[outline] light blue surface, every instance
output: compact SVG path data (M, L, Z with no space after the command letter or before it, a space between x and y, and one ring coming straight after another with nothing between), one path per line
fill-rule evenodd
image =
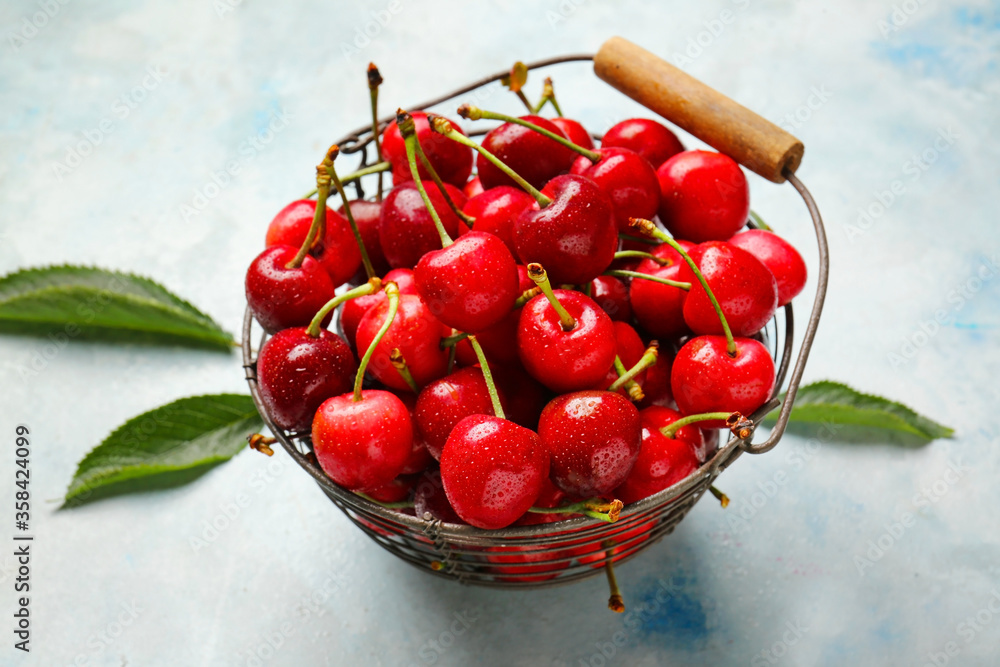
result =
M330 141L366 121L365 65L373 59L384 74L383 109L414 103L521 60L595 50L604 38L618 33L655 51L798 135L808 148L799 176L812 188L829 226L833 270L829 299L806 379L833 378L898 399L958 429L955 439L920 447L893 446L884 435L858 445L791 434L769 455L742 458L718 483L734 500L726 512L706 498L672 535L618 572L631 611L620 617L606 611L603 579L535 593L497 592L449 585L398 562L358 533L287 458L244 453L185 488L113 499L61 514L54 509L80 457L126 418L183 395L246 390L237 355L77 343L59 350L35 339L0 337L0 482L11 500L13 425L26 422L34 431L33 652L25 657L11 648L14 560L5 546L0 557L0 664L33 665L273 665L928 664L991 665L1000 650L1000 570L1000 458L995 412L1000 393L1000 276L968 282L1000 259L997 235L1000 8L997 3L721 0L697 3L471 2L269 3L256 1L48 2L3 2L0 68L0 270L69 261L135 271L159 280L237 332L244 307L242 275L275 211L310 187L314 167ZM576 64L552 70L563 109L597 131L641 111ZM753 179L753 206L815 262L805 210L793 191ZM204 549L190 544L242 494L245 506ZM241 170L217 190L211 178L232 160ZM66 153L89 136L95 144L78 166ZM488 98L488 107L518 109L503 92ZM29 35L25 20L45 25Z

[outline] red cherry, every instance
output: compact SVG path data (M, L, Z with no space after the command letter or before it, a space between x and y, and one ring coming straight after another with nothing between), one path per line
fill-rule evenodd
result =
M756 340L735 337L737 351L735 357L730 357L726 350L726 340L723 336L707 335L696 337L687 342L676 355L671 372L671 388L680 412L689 415L711 412L737 412L749 416L769 399L774 389L775 381L774 362L766 347ZM720 428L725 425L722 420L699 422L705 428Z
M749 336L761 330L772 317L777 307L778 299L777 285L774 277L764 264L748 252L724 242L713 241L700 244L688 253L701 271L718 302L733 334L737 336ZM692 286L683 305L684 322L697 334L723 334L723 329L718 316L707 294L685 262L680 272L683 281L690 282Z
M705 451L706 435L697 425L684 426L677 431L674 438L667 438L660 430L681 418L681 414L674 410L663 407L649 407L639 413L641 421L641 450L633 468L622 484L614 491L614 495L625 504L630 504L654 494L675 484L686 478L700 466L699 453Z
M470 199L485 191L479 178L476 176L472 178L463 186L462 190L466 197Z
M290 269L286 266L299 252L294 246L278 245L266 249L255 258L248 269L245 281L245 287L247 302L256 319L267 332L272 333L285 328L308 325L319 310L334 297L334 287L319 262L307 255L299 267Z
M567 139L578 146L591 150L595 147L590 133L578 121L564 117L556 117L549 120L562 132Z
M670 378L673 358L669 351L660 346L659 353L656 363L645 370L645 376L641 384L644 395L643 400L638 404L643 408L653 406L674 407L673 397L670 385Z
M377 275L384 275L390 268L382 250L379 234L379 230L381 214L381 203L372 201L360 200L351 200L350 205L351 212L357 225L374 270ZM339 215L344 216L344 208L343 204L337 211Z
M510 313L518 296L518 274L515 261L509 250L497 236L485 232L473 231L460 237L448 247L429 252L420 259L414 271L418 292L437 318L446 325L465 332L475 333L491 327Z
M778 291L778 306L784 306L802 291L807 279L807 271L805 263L798 251L784 239L770 231L756 229L738 233L730 239L729 243L750 253L763 263L775 277Z
M465 214L475 219L472 230L481 232L488 232L496 235L506 244L512 254L517 255L513 239L513 226L518 217L535 203L534 198L523 190L507 186L498 186L469 199L463 209ZM459 236L469 233L469 228L464 224L459 226Z
M431 129L425 112L415 111L410 113L414 120L416 135L422 149L428 160L443 181L459 188L465 185L471 172L473 159L472 150L446 138ZM393 182L396 186L412 180L412 176L407 158L403 138L394 119L387 127L382 137L382 154L392 165ZM418 168L421 179L431 181L430 175L418 159ZM457 131L464 134L458 124L452 123L452 127Z
M590 388L605 377L614 360L616 352L616 340L612 321L592 300L579 292L566 290L554 290L555 296L577 324L570 330L565 330L558 314L544 295L538 295L528 302L522 310L518 331L518 344L521 361L528 373L552 390L561 393Z
M630 325L624 322L613 321L616 340L616 353L625 368L630 369L641 360L645 352L645 346L638 334ZM595 385L592 389L602 390L607 388L619 378L616 368L612 366L602 380ZM645 370L633 379L641 385L645 376ZM627 394L624 386L616 390L623 395Z
M569 170L577 154L553 140L529 128L513 123L505 123L487 133L481 145L537 189L541 188L554 177ZM477 157L477 169L481 183L487 189L501 185L518 186L513 180L480 154ZM562 135L561 130L550 121L537 116L529 115L520 117L558 135Z
M466 417L475 414L493 415L494 411L482 370L477 367L466 367L435 381L423 388L416 400L414 415L417 428L427 445L427 449L433 458L440 460L442 451L452 430L456 424Z
M620 147L630 149L645 158L655 169L671 157L683 151L683 146L674 133L662 124L650 119L635 118L619 122L607 131L602 139L602 147Z
M639 412L629 400L618 394L606 391L580 391L557 397L546 406L540 418L538 434L551 456L551 477L557 486L568 493L585 498L608 495L625 480L638 456L641 443Z
M269 224L266 235L265 246L270 247L276 245L290 245L297 248L301 246L307 235L315 214L316 201L311 199L304 199L291 202L280 211Z
M345 302L341 307L340 318L340 324L345 338L352 348L356 349L356 337L358 325L369 308L377 303L387 301L385 294L381 291L376 293L355 298ZM417 292L412 269L393 269L385 274L382 283L395 282L401 294L417 295Z
M461 519L452 507L445 493L439 469L430 469L423 474L418 481L414 495L414 510L417 517L425 519L437 519L445 523L465 525L465 521Z
M386 334L376 347L367 370L373 377L389 387L400 390L410 390L398 370L390 363L390 354L394 348L399 348L417 385L421 387L446 374L448 353L440 348L440 341L445 330L444 326L435 318L425 303L418 296L400 295L398 311ZM367 350L387 317L390 302L386 299L374 305L366 312L358 326L357 335L358 350Z
M629 298L633 313L640 326L653 336L663 339L675 338L687 332L688 328L683 316L683 307L689 293L680 288L649 280L634 278L630 281ZM686 282L688 277L693 278L693 274L684 273L688 268L682 256L666 243L652 248L646 246L646 251L667 262L663 264L651 259L643 259L636 268L637 272L656 277L675 281ZM687 252L692 247L690 243L680 242ZM716 314L716 323L720 322Z
M696 150L677 154L662 164L657 171L661 193L659 219L675 238L683 238L698 243L711 240L725 241L745 225L749 212L749 187L740 166L731 158L718 153Z
M518 582L539 582L549 580L558 576L560 571L568 567L572 555L565 551L558 550L552 551L543 545L530 545L528 546L505 546L491 547L486 557L487 561L498 565L490 568L497 581ZM551 562L559 559L566 559L561 562ZM504 568L503 564L511 564Z
M264 344L260 351L257 362L257 374L261 400L274 423L284 430L300 432L309 430L316 410L326 399L345 393L352 388L357 367L355 360L348 346L338 335L322 329L318 337L310 336L302 326L279 331Z
M328 399L318 409L312 425L312 443L318 462L326 474L338 484L352 490L372 490L387 484L399 475L411 452L413 437L411 422L406 406L392 393L380 390L364 390L360 401L355 401L350 393Z
M542 491L532 507L539 508L555 508L569 503L572 497L553 483L550 476L544 480ZM536 525L556 522L579 516L578 514L556 513L545 514L534 512L528 512L514 523L519 526Z
M611 263L618 245L617 228L613 218L611 202L599 187L592 180L576 175L564 175L553 178L541 192L553 201L542 209L536 201L514 223L513 234L517 254L523 264L538 262L544 265L553 284L584 284L603 273Z
M361 255L349 224L345 217L327 207L326 214L325 235L314 256L327 272L335 288L348 280L361 267ZM305 199L291 203L279 212L269 225L266 241L268 247L279 244L291 245L297 248L301 247L307 236L315 214L317 200Z
M658 523L654 520L626 530L611 538L614 545L610 550L612 554L612 562L616 563L623 558L635 552L638 546L650 539L650 533ZM576 550L585 554L577 559L582 564L590 564L591 568L601 568L605 566L608 548L601 546L595 547L589 544Z
M380 503L397 503L408 499L418 480L419 475L409 475L403 474L384 485L366 491L365 494Z
M498 529L511 525L531 507L540 494L545 479L549 473L549 455L536 433L509 421L488 415L472 415L459 422L454 428L445 445L441 460L441 476L445 491L453 508L466 522L479 528Z
M632 310L629 298L629 288L620 280L612 276L601 275L592 280L590 284L590 296L613 320L626 322L632 319Z
M485 355L490 362L506 365L512 363L520 364L517 342L517 332L522 308L514 308L496 324L475 334ZM474 365L478 363L478 359L471 345L467 339L463 339L456 345L456 358L461 365ZM526 268L522 265L517 265L519 284L517 292L518 296L535 285L528 276ZM516 422L521 423L516 419L512 419Z
M612 202L616 221L620 232L626 233L630 231L630 217L649 219L656 215L660 204L659 184L656 173L647 160L629 149L604 146L596 151L602 157L596 165L586 157L580 155L571 167L570 173L584 176L598 184Z
M410 454L401 472L404 476L425 471L433 460L427 448L426 441L418 428L415 415L416 401L417 396L407 392L396 395L407 408L410 415L413 433L414 436Z
M379 231L380 242L388 263L395 268L413 268L424 254L441 248L441 238L415 184L408 182L394 187L383 202ZM449 207L435 184L428 180L423 185L448 234L453 238L457 235L459 224L464 225ZM457 207L462 207L467 202L459 189L447 184L446 189Z

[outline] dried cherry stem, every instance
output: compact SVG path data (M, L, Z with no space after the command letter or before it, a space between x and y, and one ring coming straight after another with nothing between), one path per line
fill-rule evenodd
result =
M551 77L547 77L544 81L542 97L532 111L532 113L537 115L545 105L545 104L550 102L559 117L564 117L556 99Z
M730 501L729 497L724 493L713 485L709 487L709 491L718 499L722 508L724 509L729 506Z
M711 421L726 420L734 413L728 412L710 412L686 416L660 429L661 433L668 438L674 438L678 430L688 425L704 421Z
M678 288L685 291L689 291L692 287L691 283L679 281L675 281L668 279L639 272L627 270L610 270L603 273L606 275L617 277L624 277L647 280Z
M463 332L444 338L442 338L439 345L441 349L445 349L449 347L455 347L460 341L469 337L469 334Z
M551 204L552 200L526 181L489 151L459 132L455 130L448 119L438 116L428 116L433 130L456 142L476 150L494 165L513 180L523 189L531 195L539 204L543 208Z
M484 353L475 335L469 334L468 339L475 353L480 365L492 404L495 416L502 419L506 419L489 365Z
M370 92L370 103L372 119L372 130L377 159L381 163L382 155L378 119L378 90L383 80L378 69L375 64L370 62L367 69L368 84ZM377 191L377 201L381 202L383 198L383 183L382 172L379 172Z
M254 450L262 453L269 457L273 456L274 452L270 445L277 442L276 438L268 437L258 433L247 435L247 441L250 448Z
M609 542L605 544L606 548L605 554L606 558L605 563L605 570L609 586L610 592L608 603L608 608L615 613L623 613L625 610L625 604L617 582L613 564L613 543Z
M645 396L640 385L633 380L629 379L624 384L629 398L634 402L639 402L643 400ZM625 367L619 356L616 355L614 362L614 367L619 377L623 376L629 372Z
M463 104L458 109L458 114L464 118L471 120L488 119L521 125L553 140L585 157L595 164L601 160L600 154L575 144L564 137L539 126L529 121L499 113L483 110L470 104Z
M523 92L522 87L527 80L528 72L527 68L523 62L517 61L512 67L508 75L501 79L501 84L508 88L511 92L515 93L530 113L532 112L532 105Z
M540 263L530 263L527 267L529 277L535 282L559 316L564 331L572 331L576 326L576 321L562 305L555 296L545 270Z
M391 162L385 161L371 165L350 173L341 178L342 183L352 182L364 176L391 170ZM317 194L318 190L314 188L301 198L308 199Z
M524 291L515 301L514 309L521 307L536 296L542 293L541 287L537 286Z
M365 271L369 280L377 276L375 272L349 203L343 185L336 172L336 171L332 160L327 168L328 173L344 205L344 211L359 249Z
M455 215L465 223L467 227L471 229L474 223L475 219L463 212L454 202L436 170L426 156L419 141L418 137L415 143L417 156L427 172L431 177L449 207Z
M419 394L419 388L415 381L403 355L399 348L393 348L389 357L391 365L397 370L407 385L414 394Z
M531 507L528 512L544 514L557 514L561 513L572 514L580 514L610 523L616 522L619 518L621 510L624 506L621 500L615 499L608 501L600 497L596 497L568 505L553 508Z
M670 236L658 228L652 221L639 218L630 218L630 226L641 231L648 236L658 239L669 245L681 255L693 272L709 298L720 320L727 343L727 354L731 357L735 357L737 353L736 345L730 328L719 303L699 268L686 251Z
M343 303L358 297L376 293L383 287L380 279L376 275L366 283L335 297L329 301L319 310L310 323L307 328L306 333L313 338L319 337L322 329L322 322L329 313L337 308Z
M441 240L442 247L446 248L451 245L453 241L446 230L425 189L421 180L417 163L416 153L418 144L413 117L408 113L399 108L396 118L397 125L404 140L404 145L412 178L431 217Z
M354 491L354 494L368 501L387 509L406 509L414 507L414 502L410 500L395 502L382 502L362 492Z
M635 250L624 250L614 253L614 259L633 258L649 259L662 266L670 263L670 260L665 258L659 257L647 252Z
M332 166L333 162L339 154L339 149L338 145L333 145L328 150L321 164L316 167L317 199L314 217L306 237L296 255L287 263L285 268L290 269L299 268L306 256L316 243L323 239L325 234L326 212L326 202L329 196L331 180L329 170Z
M392 324L398 310L399 300L399 290L395 282L388 282L383 288L388 299L389 309L385 320L369 346L360 362L356 376L353 393L353 401L358 402L362 400L362 387L365 371L376 348Z
M639 374L648 368L656 364L658 357L658 347L659 345L657 341L651 341L650 345L637 363L618 378L612 385L608 387L608 391L616 391L633 379Z

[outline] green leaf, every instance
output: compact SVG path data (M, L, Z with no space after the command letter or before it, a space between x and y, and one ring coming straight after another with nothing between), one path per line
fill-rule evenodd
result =
M44 336L52 334L88 340L182 344L229 350L233 344L233 338L210 318L190 304L151 280L134 275L95 268L66 265L26 269L0 278L0 332Z
M220 394L183 398L133 418L119 427L81 460L66 493L65 506L80 504L104 487L129 481L147 482L150 488L156 487L156 476L185 471L226 461L246 446L246 436L263 429L263 423L250 396L233 394Z
M953 430L917 413L905 405L877 396L859 392L844 384L831 381L821 381L799 388L789 420L799 422L846 424L895 430L930 440L952 436ZM768 415L771 420L776 418L777 412Z

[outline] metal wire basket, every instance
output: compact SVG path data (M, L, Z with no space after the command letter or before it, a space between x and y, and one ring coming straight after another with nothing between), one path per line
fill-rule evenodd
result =
M784 432L819 320L827 286L828 252L822 219L809 191L793 174L801 154L777 157L784 162L767 164L742 148L704 128L705 118L693 122L614 81L615 86L772 181L788 180L804 200L815 229L819 254L819 268L813 305L797 357L793 366L794 316L791 303L778 312L762 334L777 363L776 395L749 418L755 425L781 404L781 410L766 440L753 444L753 431L743 438L732 436L693 474L671 487L624 508L617 523L608 523L585 517L538 525L489 530L441 522L428 516L420 517L385 508L336 485L321 469L313 456L309 433L287 433L276 426L261 402L256 373L256 353L251 343L259 336L258 351L267 338L247 308L242 331L242 353L247 382L261 417L287 452L315 481L335 505L379 546L425 571L460 583L495 587L528 588L564 584L601 573L606 563L627 561L671 532L720 475L743 453L760 454L774 448ZM595 68L611 46L613 59L622 56L613 50L626 48L628 55L655 59L638 63L640 75L664 83L664 75L687 77L680 83L708 91L733 106L740 119L771 124L649 54L618 38L611 39L596 56L576 55L539 61L526 65L530 71L566 62L595 60ZM369 127L354 131L337 142L343 154L359 154L361 167L368 165L372 133ZM453 92L411 108L428 109L502 79L508 72L500 72ZM775 398L788 379L785 404ZM360 180L355 184L359 198L365 194ZM391 116L380 121L380 132L392 120ZM690 109L692 101L685 98L683 105ZM718 99L709 100L718 110ZM747 143L746 135L735 139ZM634 59L625 67L638 65Z

